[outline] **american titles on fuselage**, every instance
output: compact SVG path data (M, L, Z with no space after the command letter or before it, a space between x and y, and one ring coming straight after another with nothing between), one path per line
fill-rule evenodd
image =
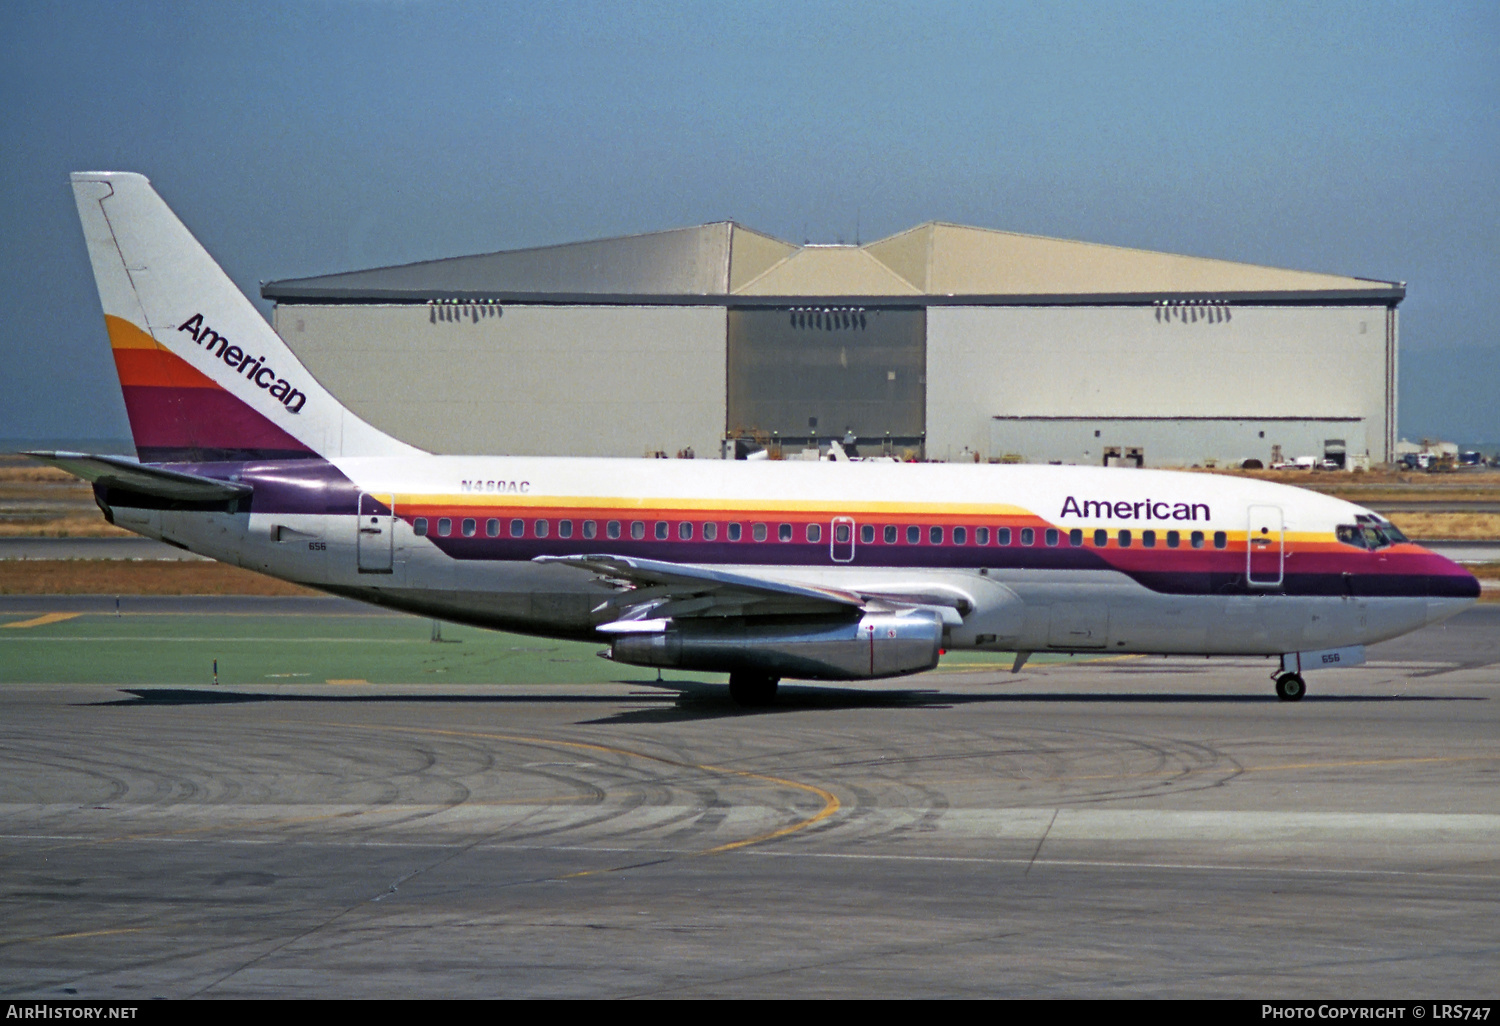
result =
M1067 496L1062 504L1061 517L1072 516L1093 519L1109 518L1114 519L1146 520L1207 521L1211 519L1210 507L1204 503L1194 503L1155 501L1149 499L1137 501L1118 501L1084 500L1081 504L1074 496Z
M179 327L178 331L186 331L202 347L235 369L279 401L292 414L300 413L306 399L305 394L295 388L285 379L277 376L273 370L265 365L265 356L253 357L206 324L202 312L196 313Z

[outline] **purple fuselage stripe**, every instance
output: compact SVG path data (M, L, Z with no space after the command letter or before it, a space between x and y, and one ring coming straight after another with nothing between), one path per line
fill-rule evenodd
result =
M850 567L908 570L1102 570L1122 573L1155 592L1190 595L1273 594L1365 597L1400 596L1478 597L1478 580L1434 553L1309 552L1298 555L1301 566L1288 570L1279 588L1257 587L1246 582L1244 551L1204 549L1110 550L1107 554L1087 547L1049 546L857 544L851 562L833 561L829 543L675 541L592 538L491 538L482 533L473 537L428 535L426 540L456 560L518 562L544 555L608 554L690 564L814 568ZM215 478L252 484L252 513L358 516L360 490L349 477L324 459L171 463L172 468ZM390 513L382 503L365 512ZM456 532L463 518L451 517ZM440 518L428 516L430 527Z

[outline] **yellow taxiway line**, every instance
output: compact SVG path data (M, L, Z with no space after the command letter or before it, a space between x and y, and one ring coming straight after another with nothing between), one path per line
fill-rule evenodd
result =
M66 621L84 615L79 612L52 612L35 617L31 619L3 624L4 629L28 628Z

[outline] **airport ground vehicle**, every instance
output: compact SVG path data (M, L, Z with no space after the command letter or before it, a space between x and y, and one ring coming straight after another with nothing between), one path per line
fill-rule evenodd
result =
M631 664L729 672L731 693L747 705L769 702L781 676L820 680L868 679L930 670L946 648L1017 651L1017 668L1035 651L1283 656L1276 689L1285 700L1302 697L1304 668L1357 663L1365 646L1456 614L1478 598L1478 582L1460 566L1409 542L1385 519L1350 503L1288 486L1224 476L1091 467L437 456L421 452L359 419L318 383L139 174L75 173L72 182L140 461L56 452L31 454L90 480L106 517L130 530L260 572L413 613L508 630L602 641L610 658Z

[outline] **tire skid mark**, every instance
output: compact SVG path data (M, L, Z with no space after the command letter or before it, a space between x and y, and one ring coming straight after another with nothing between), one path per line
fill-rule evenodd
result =
M597 743L478 731L458 731L433 728L389 727L342 723L329 725L347 729L361 729L425 733L438 736L474 738L532 745L547 748L590 752L643 760L680 769L760 781L807 792L822 798L823 806L817 812L785 826L697 852L696 855L714 855L782 838L809 828L832 817L841 809L841 802L833 793L816 785L767 774L704 763L696 763ZM591 870L573 877L612 870Z
M840 809L839 799L829 791L814 785L756 772L683 761L612 746L509 734L367 724L336 723L323 725L349 730L426 734L437 737L500 741L557 749L593 752L646 761L682 769L766 782L815 794L825 802L820 810L789 825L734 842L692 853L696 855L713 855L784 837L826 820ZM496 834L490 831L444 852L440 857L403 875L383 892L353 904L318 923L282 939L203 986L192 996L201 996L236 975L341 920L359 907L394 894L402 883L430 872L466 853ZM628 865L555 876L548 879L558 881L657 865L671 861L678 856L668 855L661 858L634 861ZM654 780L640 782L670 795L672 784ZM579 824L572 822L565 829L576 830ZM627 767L619 766L616 771L624 772Z

